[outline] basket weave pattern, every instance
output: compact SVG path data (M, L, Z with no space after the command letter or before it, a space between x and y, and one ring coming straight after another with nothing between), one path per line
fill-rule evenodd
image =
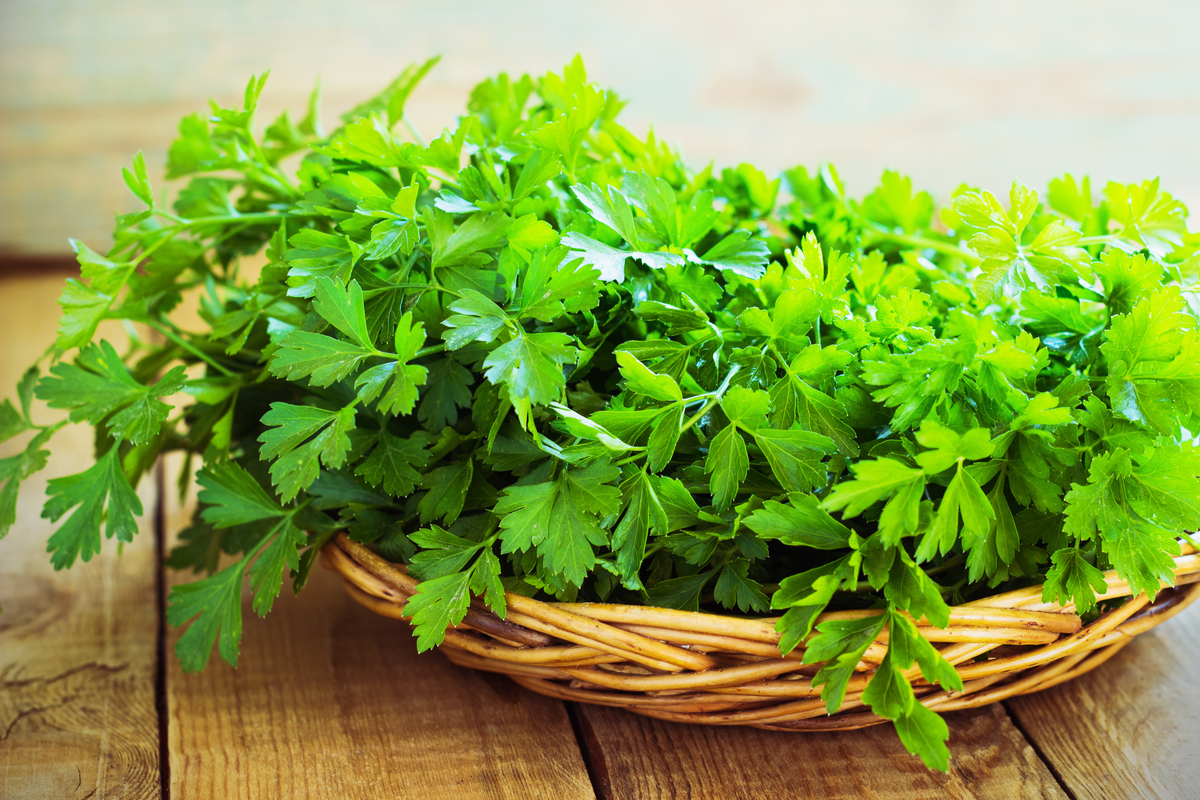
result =
M852 730L886 721L864 707L860 695L885 652L886 632L867 649L838 711L828 716L819 689L810 682L821 664L802 664L804 645L781 658L774 619L747 619L642 606L583 603L546 603L507 592L507 618L501 619L475 599L461 625L448 630L440 649L456 665L505 674L526 688L554 698L619 707L663 720L720 725L746 725L775 730ZM1161 590L1153 603L1143 593L1084 626L1072 607L1043 602L1040 585L952 607L949 628L939 629L918 620L918 629L957 670L964 684L962 692L947 692L925 682L916 666L907 674L921 703L940 712L969 708L1052 687L1100 665L1141 633L1170 618L1200 597L1200 554L1188 546L1175 560L1176 588ZM420 583L404 570L342 534L323 547L322 562L342 576L353 599L381 615L404 620L404 605ZM1109 571L1101 601L1130 597L1128 584ZM818 620L862 617L879 611L844 611L824 613Z

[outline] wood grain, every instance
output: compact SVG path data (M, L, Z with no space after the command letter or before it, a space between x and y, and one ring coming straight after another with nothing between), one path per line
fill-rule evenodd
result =
M243 610L245 625L241 657L236 670L215 659L200 675L184 675L172 656L168 669L170 781L171 797L274 798L552 798L570 800L595 796L563 704L522 690L507 679L454 667L438 653L417 654L408 626L379 616L351 601L335 575L318 566L301 595L293 595L287 585L269 616L261 620L251 612L247 593ZM175 530L181 525L181 514L170 515Z
M157 798L160 794L158 721L154 690L158 623L153 518L154 486L143 486L139 493L148 512L138 537L120 553L110 540L98 557L67 572L54 573L44 548L54 526L39 517L46 478L79 471L91 462L91 429L70 427L57 434L48 468L25 483L18 500L18 521L2 545L0 561L0 745L0 796L9 800L53 798ZM53 339L62 277L39 278L25 277L0 283L0 396L9 395L21 373ZM23 447L30 434L0 444L0 458ZM36 408L35 419L50 422L58 413Z
M1081 677L1044 692L1008 700L1007 706L1031 740L1078 798L1183 798L1200 796L1200 635L1200 609L1194 607L1137 638L1106 663Z
M815 734L762 731L755 729L682 725L645 718L611 708L580 706L576 709L602 794L615 800L642 800L676 798L732 798L787 797L866 798L873 800L916 800L922 798L994 798L1006 800L1068 797L999 705L945 715L950 726L953 759L947 775L927 771L919 760L906 752L890 726L877 726L857 731Z

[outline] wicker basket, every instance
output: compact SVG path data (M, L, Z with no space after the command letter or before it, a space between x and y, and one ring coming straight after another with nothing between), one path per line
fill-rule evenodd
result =
M747 619L642 606L545 603L508 592L506 619L500 619L476 599L459 627L447 630L441 651L457 665L506 674L527 689L556 698L618 707L663 720L718 725L746 725L775 730L851 730L887 721L865 710L860 695L886 649L879 640L868 648L839 710L830 716L811 681L820 664L803 665L803 645L781 658L774 619ZM949 627L941 630L919 620L919 630L956 666L964 684L962 692L945 692L925 682L916 666L907 674L921 703L941 711L975 707L1054 686L1099 666L1139 634L1170 618L1200 597L1200 554L1188 546L1175 560L1176 588L1162 590L1152 604L1144 594L1108 611L1084 628L1072 608L1042 602L1041 586L1005 593L952 608ZM346 589L354 599L379 614L404 620L403 607L420 583L403 569L342 534L323 547L323 562L344 577ZM1129 585L1109 571L1102 601L1129 597ZM820 619L855 618L878 611L827 612Z

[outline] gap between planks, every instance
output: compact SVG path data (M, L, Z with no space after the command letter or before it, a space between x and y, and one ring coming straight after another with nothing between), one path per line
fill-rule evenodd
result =
M156 463L153 475L156 492L154 510L155 558L155 582L157 602L157 629L155 680L155 706L158 718L160 800L170 800L169 708L167 689L167 583L164 562L167 554L166 537L165 466L161 457Z
M1036 740L1028 732L1019 717L1008 705L1008 700L1003 700L1000 704L1011 723L1041 761L1070 800L1078 800L1077 796L1053 762L1046 754Z

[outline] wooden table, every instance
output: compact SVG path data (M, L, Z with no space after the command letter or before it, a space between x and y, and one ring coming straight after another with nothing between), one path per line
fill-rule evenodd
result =
M161 606L171 577L156 566L188 515L161 478L139 489L147 511L140 536L120 554L112 542L90 563L55 575L44 550L51 526L39 517L46 478L78 471L90 454L89 431L72 427L61 433L50 467L22 488L17 524L0 551L0 798L454 798L757 798L764 797L969 798L1200 798L1200 609L1193 608L1137 640L1102 667L1057 689L972 711L948 714L954 757L949 775L930 773L905 752L890 727L817 735L677 725L645 719L621 711L559 702L529 693L504 678L456 668L437 653L418 655L406 627L354 604L331 574L318 569L301 597L285 592L266 619L255 617L245 596L245 635L238 669L216 661L200 675L183 675L170 652L178 633L165 627ZM24 275L0 279L0 396L9 396L20 373L53 337L61 275ZM24 440L0 444L0 457L11 454Z

